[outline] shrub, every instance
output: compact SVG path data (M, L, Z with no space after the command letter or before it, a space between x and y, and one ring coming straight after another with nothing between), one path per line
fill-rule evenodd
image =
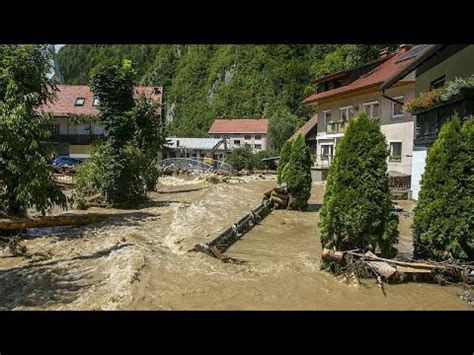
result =
M395 257L397 250L393 247L398 241L398 218L394 212L394 208L390 198L387 170L387 163L388 151L384 136L377 121L368 118L366 114L361 114L348 122L342 141L336 150L335 158L330 168L324 200L320 215L321 244L323 248L335 248L339 250L346 250L358 248L365 249L371 247L385 257Z
M309 148L305 142L304 137L301 133L291 145L291 150L288 163L283 168L281 175L281 181L287 184L288 191L290 195L289 208L300 210L306 210L308 206L308 201L310 197L312 183L311 172L312 160Z
M236 171L239 171L245 169L249 171L253 170L255 166L255 158L250 145L247 144L242 147L237 148L232 151L229 155L227 161Z
M277 168L277 183L280 184L282 183L282 172L284 168L289 161L292 147L292 140L287 140L289 141L286 141L281 150Z
M147 168L147 160L143 153L138 148L130 146L125 147L118 151L113 148L110 143L105 143L98 146L94 147L90 158L84 163L77 168L76 181L76 188L75 199L82 204L83 197L98 194L102 194L106 202L121 207L134 207L146 198L146 180L143 173Z
M461 129L459 117L453 116L451 120L444 124L437 139L433 145L427 158L425 170L421 182L421 189L418 202L416 207L413 227L414 237L414 253L416 257L440 260L453 258L474 261L474 157L474 118L470 118Z

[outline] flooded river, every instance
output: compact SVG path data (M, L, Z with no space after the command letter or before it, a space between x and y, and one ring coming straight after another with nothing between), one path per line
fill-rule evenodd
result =
M168 176L161 180L160 191L150 195L150 200L139 209L131 211L113 210L114 218L89 226L51 230L49 234L33 233L25 243L32 257L28 258L10 257L5 254L0 258L0 308L5 309L315 309L473 309L468 303L459 299L457 294L463 290L459 287L412 283L385 286L386 298L373 280L364 280L360 286L349 285L324 272L319 270L321 250L317 226L324 190L324 185L313 185L309 212L278 210L274 211L226 252L228 256L243 261L240 265L226 264L201 253L187 253L195 244L209 242L221 231L261 203L262 193L276 184L273 177L245 177L245 182L210 184L198 179L188 180ZM411 250L410 218L401 217L401 251L408 254ZM403 207L410 208L410 202L404 202ZM91 211L101 211L93 207Z

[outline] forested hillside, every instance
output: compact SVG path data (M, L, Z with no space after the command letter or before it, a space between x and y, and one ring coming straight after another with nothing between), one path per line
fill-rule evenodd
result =
M357 65L375 59L384 45L66 45L58 52L58 62L67 84L87 84L90 70L103 60L127 58L131 60L137 72L135 82L141 85L164 85L164 112L169 121L169 133L181 136L205 136L215 117L240 118L254 118L263 117L270 118L272 135L278 148L311 114L309 109L301 105L300 101L314 90L310 83L318 76Z

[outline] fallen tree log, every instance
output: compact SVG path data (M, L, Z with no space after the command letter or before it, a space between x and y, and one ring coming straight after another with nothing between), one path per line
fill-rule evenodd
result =
M85 225L99 222L114 216L110 214L88 213L86 214L67 214L51 216L41 216L29 218L22 218L0 219L0 230L21 230L27 228L36 228L71 225Z

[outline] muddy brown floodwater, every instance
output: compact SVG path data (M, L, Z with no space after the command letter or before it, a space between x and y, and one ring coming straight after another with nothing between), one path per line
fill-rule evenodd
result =
M0 309L264 309L473 309L468 303L459 299L457 294L464 290L459 287L419 283L409 283L385 286L386 298L373 280L363 280L360 286L349 285L324 272L319 269L321 250L317 225L320 205L323 199L324 185L314 183L308 212L277 210L273 212L227 251L228 256L241 260L244 264L225 264L204 254L186 252L197 243L208 242L237 219L261 203L262 193L276 184L274 178L245 177L245 182L212 185L198 179L162 178L159 193L152 193L148 202L136 210L106 210L114 215L111 219L90 226L33 231L25 242L31 257L25 258L0 255ZM411 218L400 217L401 240L399 246L402 253L411 254ZM404 201L400 204L406 209L413 208L411 202ZM93 207L92 211L104 211Z

